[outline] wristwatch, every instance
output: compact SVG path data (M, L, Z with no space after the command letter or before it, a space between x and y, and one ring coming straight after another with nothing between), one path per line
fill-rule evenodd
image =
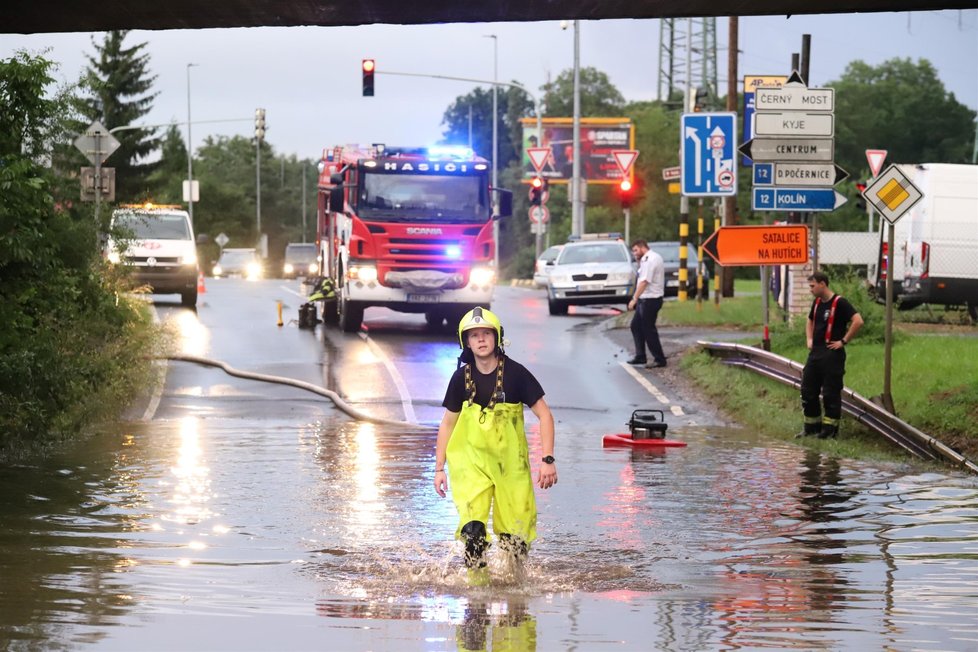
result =
M542 458L542 462L543 462L547 464L552 464L555 462L555 458L551 455L549 455Z

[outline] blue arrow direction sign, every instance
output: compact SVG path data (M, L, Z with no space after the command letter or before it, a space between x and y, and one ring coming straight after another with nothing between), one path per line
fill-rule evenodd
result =
M756 211L831 211L846 203L847 198L831 188L806 188L754 187L752 194L752 208Z
M683 114L681 121L681 193L686 196L736 196L736 151L737 135L736 130L737 114L732 112L719 113L699 113Z

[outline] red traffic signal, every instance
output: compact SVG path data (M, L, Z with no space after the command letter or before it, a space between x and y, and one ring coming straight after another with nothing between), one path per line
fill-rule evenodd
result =
M633 185L629 178L623 178L619 184L620 198L622 208L628 208L632 206L633 192Z
M545 181L539 177L535 177L530 181L529 198L531 206L541 206L543 202L543 197L546 187Z
M374 96L374 83L375 63L375 59L362 59L362 92L363 96Z

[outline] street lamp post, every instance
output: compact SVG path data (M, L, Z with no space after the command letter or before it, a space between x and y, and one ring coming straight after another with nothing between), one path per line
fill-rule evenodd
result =
M191 107L190 74L190 68L199 65L194 63L188 63L186 68L187 76L187 103L188 107L187 130L187 152L188 174L188 186L187 190L188 198L188 209L191 224L193 224L193 191L192 158Z
M572 234L581 235L584 231L584 206L581 198L582 192L580 175L581 171L580 150L581 152L580 133L581 110L580 103L580 29L579 20L574 20L574 56L573 79L573 110L572 143L573 151L571 191L573 195L572 200Z
M497 113L498 109L497 99L498 83L498 39L496 34L486 35L484 37L493 39L494 60L492 98L493 102L492 111L492 188L498 188L497 167L498 142L497 129L498 117ZM499 272L499 241L500 235L498 219L493 222L493 231L495 247L494 248L494 267L498 277Z

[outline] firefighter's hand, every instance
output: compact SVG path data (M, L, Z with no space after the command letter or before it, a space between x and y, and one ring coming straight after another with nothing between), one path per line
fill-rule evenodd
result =
M540 468L538 474L537 485L542 489L548 489L557 483L557 472L555 464L551 464L543 463Z
M844 344L840 341L830 341L826 346L830 349L835 350L839 350L844 348Z
M443 471L436 471L434 476L433 485L436 491L441 497L445 497L448 485L446 472L442 470Z
M807 339L807 346L808 350L811 350L813 347L813 340L811 339Z

